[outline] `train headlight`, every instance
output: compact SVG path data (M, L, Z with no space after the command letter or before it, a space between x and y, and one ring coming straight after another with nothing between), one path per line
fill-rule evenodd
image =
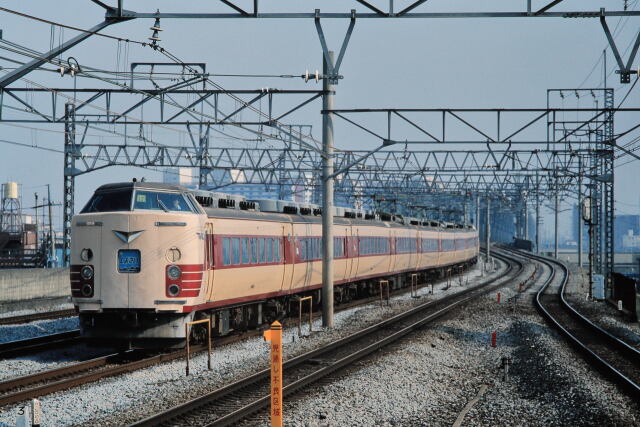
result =
M180 278L181 276L181 270L178 266L174 265L171 265L167 270L167 276L172 280L176 280Z
M87 262L91 260L93 256L93 253L91 249L85 248L81 250L80 256L82 260L82 261Z
M88 284L84 284L81 288L81 292L82 296L87 297L91 297L93 294L93 290L92 286Z
M181 290L180 286L176 284L173 284L168 287L168 294L173 297L178 296Z
M92 267L90 266L83 266L80 272L83 279L88 280L92 279L94 275L94 271Z

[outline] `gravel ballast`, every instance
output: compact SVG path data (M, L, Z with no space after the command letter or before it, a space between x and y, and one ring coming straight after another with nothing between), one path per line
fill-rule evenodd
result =
M300 398L285 403L285 417L287 426L338 426L453 425L462 410L486 384L486 391L464 417L462 425L537 425L638 425L640 421L640 407L592 369L564 340L558 333L547 325L533 308L532 299L538 284L516 298L516 284L501 289L503 303L497 304L495 292L471 303L455 314L439 320L426 329L368 359ZM501 362L506 356L512 363L507 380L502 377ZM497 348L490 347L490 333L497 330ZM261 424L267 425L265 417Z
M31 322L23 324L13 325L4 325L0 326L0 343L4 343L12 341L34 338L39 336L63 332L80 328L78 317L72 317L48 320L43 320Z
M185 362L181 360L154 366L125 375L105 379L64 392L55 393L41 398L44 417L44 426L58 426L83 424L104 425L123 425L151 415L159 411L186 401L266 367L268 358L268 347L260 336L214 349L212 359L213 371L206 371L206 354L198 354L192 357L191 373L189 377L184 376ZM334 319L336 327L332 330L315 333L310 338L298 339L295 325L284 330L285 356L289 358L345 336L415 305L454 292L458 292L462 289L455 280L453 286L445 291L442 284L437 285L435 295L427 295L429 291L426 287L419 290L423 298L413 299L408 294L392 297L391 305L382 307L377 304L356 307L336 313ZM18 406L7 407L0 415L0 422L12 423ZM477 268L468 273L470 286L479 274ZM321 330L321 323L318 317L314 323L314 330Z
M580 269L576 264L570 265L572 277L567 287L567 301L576 309L597 325L612 334L622 339L631 345L640 348L640 323L627 320L616 308L605 302L587 299L589 285L587 269Z
M0 302L0 318L18 316L44 312L54 311L66 309L72 309L73 305L70 301L70 297L59 297L55 298L46 298L26 300L20 301Z

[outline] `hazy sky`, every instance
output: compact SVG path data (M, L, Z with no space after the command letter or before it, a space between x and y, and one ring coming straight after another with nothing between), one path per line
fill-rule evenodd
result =
M344 79L338 84L336 108L395 107L437 108L545 107L547 88L598 87L602 85L602 64L585 80L601 56L606 40L598 19L544 19L358 20L341 69ZM321 50L313 20L167 20L162 21L162 45L185 61L206 63L210 73L300 74L307 70L321 69ZM62 200L62 154L0 144L0 180L14 180L22 183L26 205L31 206L35 190L42 194L46 183L51 183L54 201ZM103 20L103 9L87 0L69 0L62 2L34 0L28 2L0 1L1 6L81 28L88 28ZM131 44L125 56L124 44L98 37L92 37L63 55L76 57L81 64L113 70L127 61L166 61L152 51ZM6 39L40 51L48 50L51 43L51 29L49 25L0 12L0 26ZM104 183L144 176L149 180L160 179L160 174L152 171L128 168L111 168L77 178L76 208L81 207L95 188ZM637 213L640 196L636 186L640 170L640 162L633 162L616 169L617 213ZM48 127L56 132L36 131L0 124L0 138L59 149L63 147L62 127ZM140 11L228 11L212 0L186 2L125 0L125 8ZM278 9L310 12L317 8L326 11L365 10L354 1L302 1L262 0L261 5L266 10ZM427 11L480 10L516 10L527 1L479 1L454 1L432 0L419 9ZM306 84L298 79L226 79L215 80L228 89L274 87L284 89L321 87L313 83ZM138 40L147 40L153 20L138 20L116 24L104 33ZM336 128L336 146L345 149L373 149L377 142L339 124ZM566 0L553 10L592 9L622 9L623 0ZM611 29L618 27L616 41L623 51L638 32L640 17L626 20L609 19ZM313 124L315 137L320 138L320 102L315 102L293 117L296 122ZM323 25L331 47L336 51L348 24L347 20L326 20ZM27 77L49 86L70 87L71 78L37 73ZM616 101L620 100L630 86L622 86L614 73L607 82L616 89ZM616 117L616 132L621 131L636 123L638 117ZM636 87L625 103L625 107L640 106L640 88ZM608 54L609 74L614 70L613 56ZM65 29L62 37L67 40L75 32ZM629 8L639 8L638 0L630 0ZM237 1L249 10L249 0ZM10 68L11 63L0 60L0 65ZM382 8L386 1L371 1ZM54 44L58 43L60 33L56 32ZM25 82L17 82L12 86L23 86ZM15 56L2 51L0 56ZM411 3L397 0L398 5ZM547 2L533 1L538 6Z

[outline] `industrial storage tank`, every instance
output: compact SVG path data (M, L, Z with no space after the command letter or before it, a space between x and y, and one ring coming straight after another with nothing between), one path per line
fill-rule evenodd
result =
M6 199L18 199L18 183L16 182L8 182L4 184L4 191L3 198Z

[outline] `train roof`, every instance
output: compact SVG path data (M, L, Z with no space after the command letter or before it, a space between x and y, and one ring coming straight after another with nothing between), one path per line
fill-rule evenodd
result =
M242 210L219 208L203 208L209 218L230 219L242 219L258 221L286 222L297 224L322 224L322 215L301 215L282 213L263 212L246 210ZM466 232L475 231L474 229L464 228L450 228L405 224L392 221L370 220L359 218L347 218L334 216L334 224L339 225L347 225L376 226L388 228L405 228L434 230L452 232Z
M161 183L140 181L135 181L129 182L112 183L103 185L98 187L96 191L106 191L124 189L139 189L162 190L167 190L184 192L188 192L190 190L185 187L178 185Z
M214 192L207 190L195 190L179 185L154 182L135 181L105 184L97 188L95 192L122 190L128 189L132 190L137 189L173 191L192 194L210 218L228 218L295 223L322 223L322 212L317 205L280 200L263 200L247 201L245 197ZM460 231L475 231L475 228L469 225L446 223L426 219L406 218L390 214L381 214L368 213L361 210L336 207L334 215L334 223L345 225L370 225L397 228L417 228L437 230ZM294 209L287 212L287 208ZM238 201L237 207L234 200Z

